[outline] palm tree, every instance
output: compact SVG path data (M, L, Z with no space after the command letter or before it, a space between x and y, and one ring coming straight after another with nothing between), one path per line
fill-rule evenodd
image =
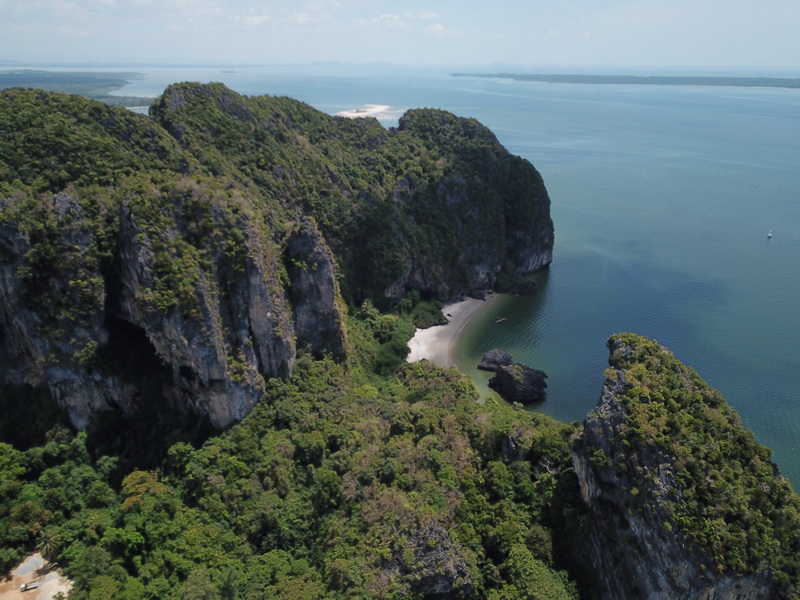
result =
M48 528L43 530L36 548L40 552L44 559L50 562L54 561L61 547L61 537L57 530L52 528Z

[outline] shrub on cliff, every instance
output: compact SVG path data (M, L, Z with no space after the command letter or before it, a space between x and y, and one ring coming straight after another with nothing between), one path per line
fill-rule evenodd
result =
M770 451L756 442L751 432L744 428L739 417L718 392L710 388L693 369L684 365L658 343L633 334L621 334L609 338L610 365L599 415L590 415L584 435L597 444L581 451L588 452L588 471L594 470L599 481L625 481L633 488L607 492L621 499L628 493L631 504L663 521L664 528L685 539L698 564L693 567L724 578L754 575L775 581L775 597L795 597L800 589L800 500L772 461Z

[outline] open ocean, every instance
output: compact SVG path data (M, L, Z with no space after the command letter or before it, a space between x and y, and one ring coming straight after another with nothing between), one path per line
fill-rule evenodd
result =
M582 420L597 402L607 361L606 339L613 332L633 331L658 340L695 369L734 406L761 443L771 448L783 473L800 489L800 164L800 90L757 88L559 84L451 77L448 70L320 65L306 67L124 68L146 74L117 93L125 95L159 95L168 83L182 81L219 81L246 95L289 95L330 114L371 104L388 106L380 121L391 127L406 108L435 107L477 119L492 129L507 149L531 161L542 174L551 198L556 237L553 265L539 276L540 290L535 296L502 299L463 333L457 363L483 387L488 377L474 368L484 351L499 346L549 375L548 401L535 408L564 421ZM509 319L497 325L492 321L501 314Z

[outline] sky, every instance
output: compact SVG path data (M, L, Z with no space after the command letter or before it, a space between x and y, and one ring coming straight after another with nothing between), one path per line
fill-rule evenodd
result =
M800 2L796 0L406 0L117 0L0 0L0 61L48 64L64 63L133 64L300 64L328 61L422 65L521 65L576 68L627 67L753 69L800 69Z

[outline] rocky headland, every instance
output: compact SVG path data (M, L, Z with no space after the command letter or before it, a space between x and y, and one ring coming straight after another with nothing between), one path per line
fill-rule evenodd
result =
M490 131L475 121L436 110L409 111L394 130L386 130L375 120L334 118L287 98L246 98L220 85L183 84L170 87L152 107L150 118L75 97L28 90L6 90L1 97L3 114L14 115L15 138L4 137L4 157L27 157L6 163L0 201L0 387L45 389L68 414L75 427L85 428L99 411L113 409L131 417L145 402L206 418L219 429L238 421L251 411L269 378L289 378L299 350L343 359L346 352L345 304L360 305L365 299L385 307L412 291L440 301L502 281L511 282L551 262L553 237L547 193L538 172L528 163L507 153ZM147 378L135 370L147 363Z
M588 520L587 536L579 553L587 554L596 576L592 597L605 600L657 599L748 600L795 597L796 588L786 585L786 576L797 568L800 539L798 499L769 458L769 451L757 444L722 397L706 385L693 370L680 363L666 348L638 336L626 334L609 338L610 366L600 400L573 444L573 462Z

